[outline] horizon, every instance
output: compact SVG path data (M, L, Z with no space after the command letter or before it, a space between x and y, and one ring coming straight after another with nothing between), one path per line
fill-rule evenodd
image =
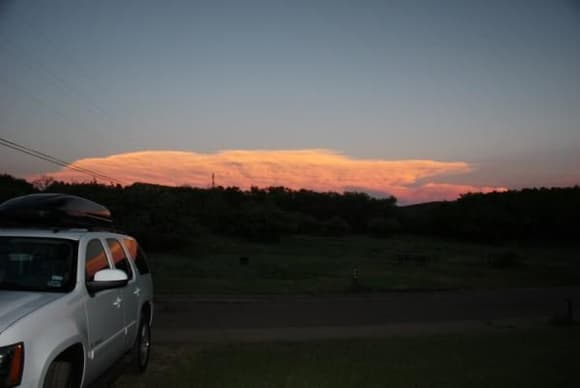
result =
M80 185L91 185L95 184L105 186L118 186L124 189L137 185L156 186L163 188L183 188L197 190L215 190L213 189L226 190L234 189L244 193L248 193L255 189L264 191L268 191L274 189L283 189L295 192L306 191L321 194L336 194L340 195L353 194L364 194L373 199L380 200L394 198L396 207L409 207L449 202L454 202L465 196L509 193L530 191L579 189L580 185L576 184L568 186L548 186L526 187L515 189L492 189L485 191L470 191L462 192L453 198L416 202L401 202L399 198L392 195L386 195L365 191L350 190L343 191L310 189L306 188L294 188L282 185L240 187L235 185L223 185L212 181L214 177L209 178L210 182L205 185L196 186L187 184L183 185L175 185L149 182L145 181L137 181L122 184L95 177L91 179L87 177L83 178L64 180L60 180L52 176L44 175L32 177L18 177L5 173L0 173L0 176L5 176L24 181L42 193L54 193L51 191L46 191L51 184Z

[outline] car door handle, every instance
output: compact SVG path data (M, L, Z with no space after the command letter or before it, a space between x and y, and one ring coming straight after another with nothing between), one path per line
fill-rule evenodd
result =
M140 288L136 288L133 293L134 295L139 296L141 291Z
M122 300L121 298L117 297L115 301L113 303L114 306L118 308L120 308Z

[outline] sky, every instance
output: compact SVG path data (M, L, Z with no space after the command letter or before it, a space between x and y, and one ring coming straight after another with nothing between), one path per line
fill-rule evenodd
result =
M157 0L0 0L0 137L129 184L136 181L209 187L213 175L217 184L225 186L283 186L328 191L364 191L376 196L395 195L402 204L455 198L463 192L580 184L580 1L571 0L425 1L355 0L234 1ZM0 172L32 180L45 176L68 180L91 180L89 176L42 161L12 149L0 147Z

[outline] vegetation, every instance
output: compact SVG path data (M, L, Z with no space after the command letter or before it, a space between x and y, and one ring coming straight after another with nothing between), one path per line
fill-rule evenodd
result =
M580 186L570 188L556 188L526 189L519 191L498 192L486 194L464 194L458 201L434 203L399 209L398 218L407 232L444 236L458 239L488 242L495 242L519 240L538 241L577 241L576 229L580 221Z
M18 179L13 177L9 175L4 175L0 174L0 203L11 198L22 195L33 193L36 191L33 185L22 179Z
M283 236L277 244L265 244L230 238L211 236L198 238L189 247L173 252L149 252L149 259L152 269L157 293L234 294L317 294L429 289L477 289L550 286L578 284L580 269L576 246L559 244L506 243L493 245L408 235L398 235L385 239L363 236L325 237L324 236Z
M116 388L141 388L165 386L207 388L248 387L254 388L269 387L339 388L344 387L498 387L578 387L577 362L580 357L580 332L577 327L483 333L471 333L356 340L324 341L305 343L256 343L217 345L174 345L157 348L145 378L124 377L115 384Z
M373 198L364 193L348 192L343 194L314 192L307 190L291 190L283 187L253 188L245 192L235 187L205 189L186 187L170 187L137 183L127 187L102 185L97 183L75 184L42 180L33 185L4 174L0 179L0 200L37 191L70 193L86 197L109 207L113 213L118 227L146 242L149 249L167 250L189 246L196 237L209 234L241 238L256 242L277 242L283 236L298 235L323 236L369 235L382 238L409 233L444 237L459 240L498 243L509 241L576 241L576 230L580 220L580 187L544 189L531 189L485 194L466 194L456 201L397 207L395 198Z

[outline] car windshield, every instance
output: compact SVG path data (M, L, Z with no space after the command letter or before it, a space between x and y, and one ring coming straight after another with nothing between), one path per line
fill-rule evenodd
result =
M70 240L51 238L17 237L0 237L0 290L9 290L37 291L52 292L67 292L73 289L76 281L76 259L78 243Z

